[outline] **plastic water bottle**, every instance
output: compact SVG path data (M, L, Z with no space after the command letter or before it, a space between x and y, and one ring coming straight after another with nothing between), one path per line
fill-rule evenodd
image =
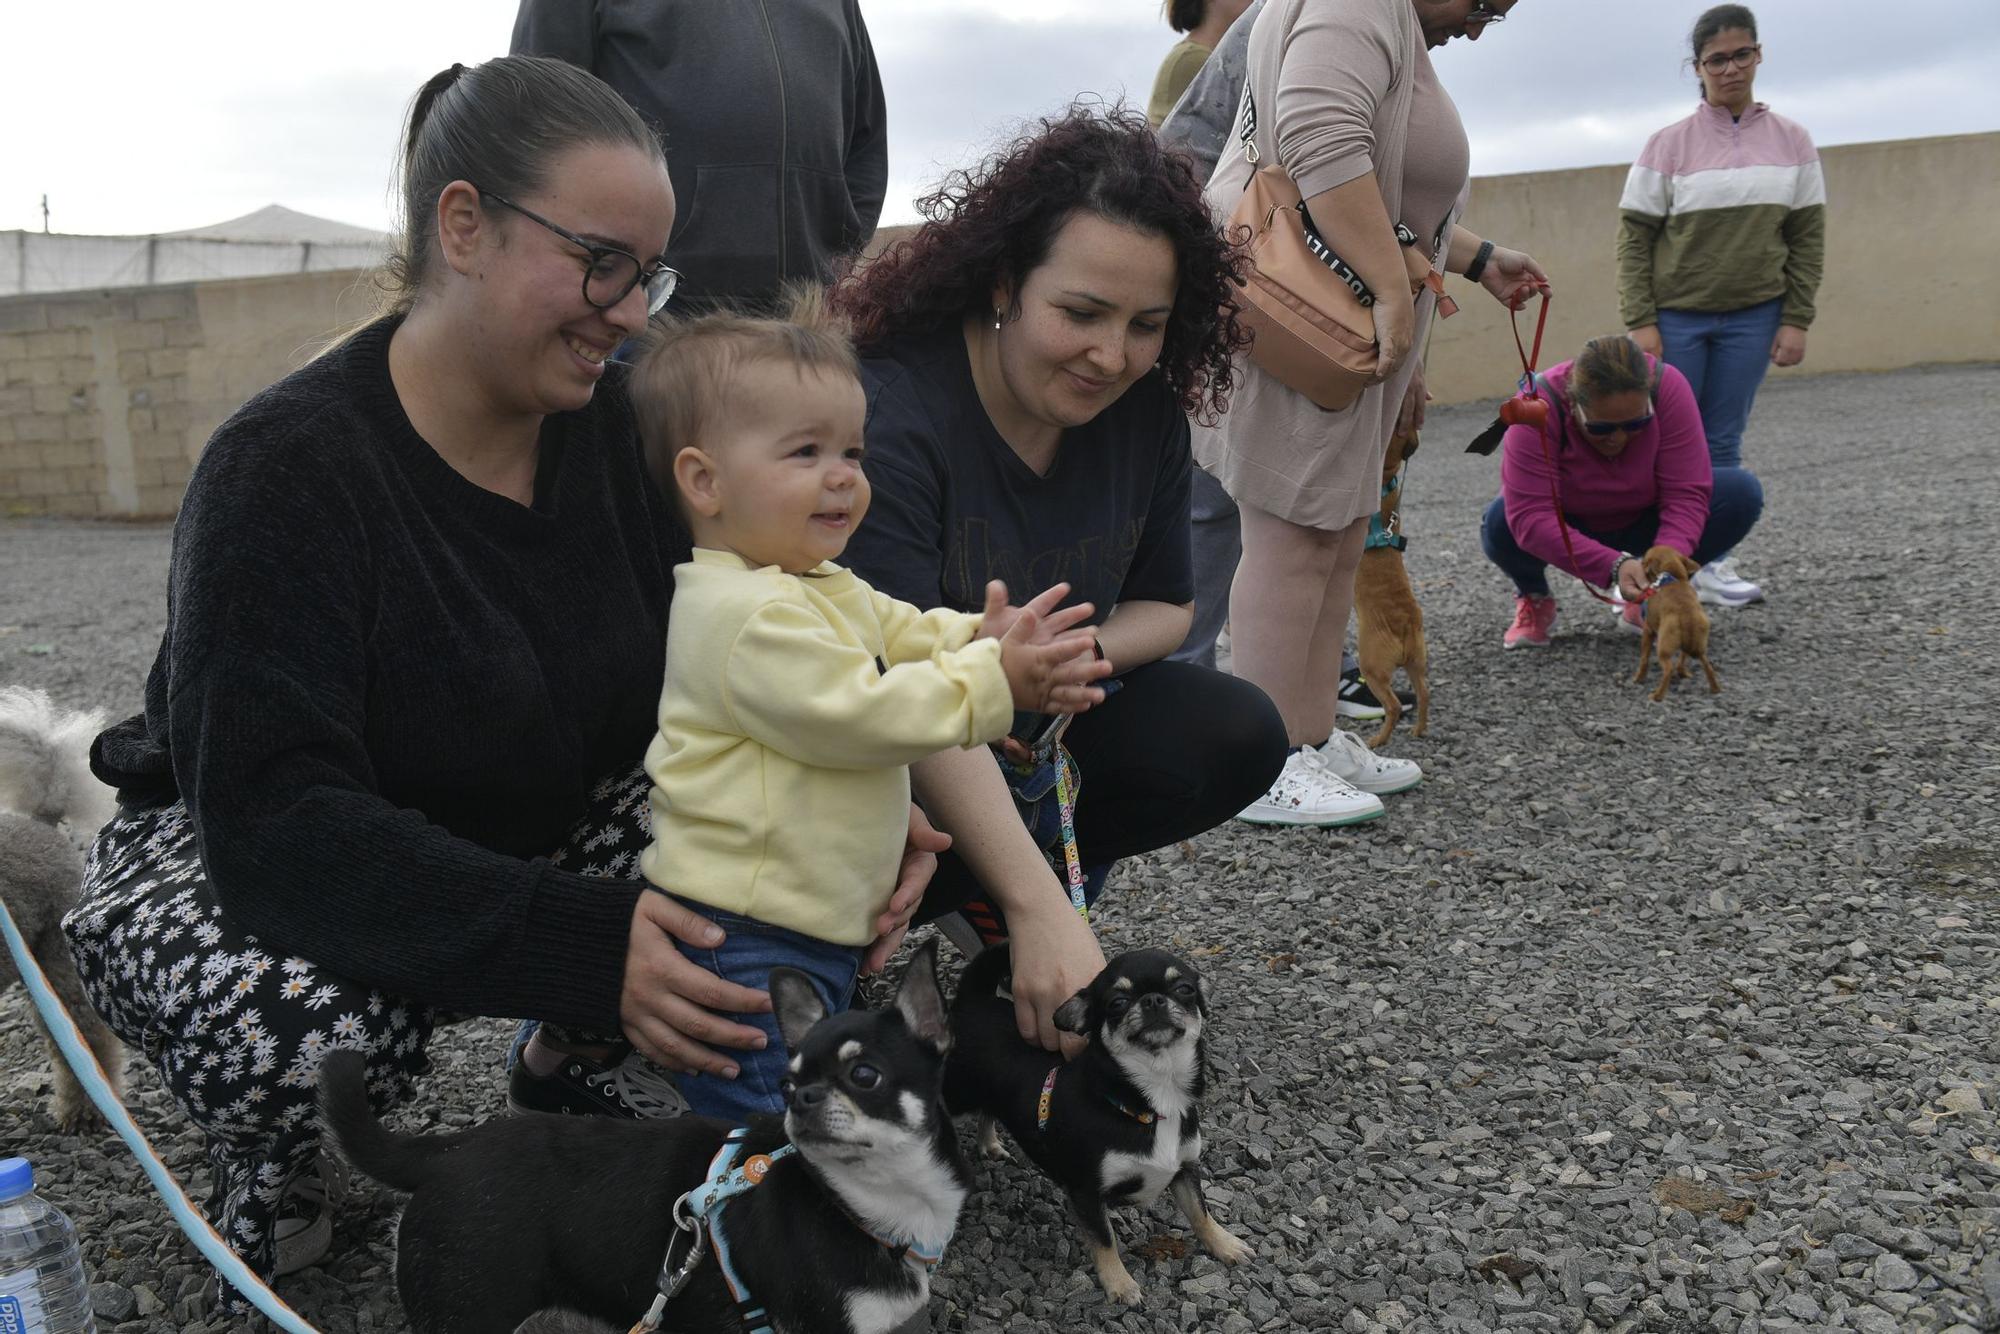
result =
M0 1159L0 1334L96 1334L86 1278L73 1224L61 1211L35 1194L33 1168L27 1160L16 1157Z

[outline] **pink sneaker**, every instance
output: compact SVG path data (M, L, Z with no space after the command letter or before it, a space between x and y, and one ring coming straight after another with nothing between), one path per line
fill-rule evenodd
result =
M1642 635L1644 630L1644 603L1628 601L1619 596L1617 609L1623 621L1623 627L1629 634Z
M1509 650L1520 647L1547 647L1550 641L1550 631L1557 617L1558 606L1552 595L1524 596L1517 596L1515 618L1503 637L1504 647Z

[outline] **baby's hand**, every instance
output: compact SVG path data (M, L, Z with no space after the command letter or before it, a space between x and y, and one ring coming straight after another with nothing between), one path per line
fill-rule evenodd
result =
M1112 664L1096 656L1094 631L1075 628L1051 635L1033 603L1022 609L1001 641L1001 663L1017 709L1049 714L1075 714L1103 701L1103 688L1090 684L1111 674Z
M1046 642L1088 619L1094 608L1093 604L1083 603L1059 611L1055 609L1070 590L1068 583L1059 583L1044 591L1023 608L1009 606L1007 589L1003 581L993 580L986 586L986 603L976 638L1005 638L1022 616L1032 613L1039 621L1039 642Z

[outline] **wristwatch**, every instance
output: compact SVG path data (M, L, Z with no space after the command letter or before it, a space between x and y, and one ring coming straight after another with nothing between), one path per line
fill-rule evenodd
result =
M1474 281L1478 280L1496 247L1492 241L1486 240L1481 243L1473 259L1467 267L1463 275L1467 280Z

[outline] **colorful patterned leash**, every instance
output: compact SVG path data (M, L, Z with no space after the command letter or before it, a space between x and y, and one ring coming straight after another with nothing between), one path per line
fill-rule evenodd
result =
M5 906L0 901L0 929L30 997L62 1053L94 1105L135 1156L175 1222L225 1280L286 1334L318 1334L317 1330L298 1315L231 1248L180 1185L112 1089L103 1070L72 1018L55 994Z
M1075 792L1070 778L1072 762L1066 750L1056 743L1052 757L1056 767L1056 789L1068 895L1073 906L1087 922L1089 917L1074 822Z

